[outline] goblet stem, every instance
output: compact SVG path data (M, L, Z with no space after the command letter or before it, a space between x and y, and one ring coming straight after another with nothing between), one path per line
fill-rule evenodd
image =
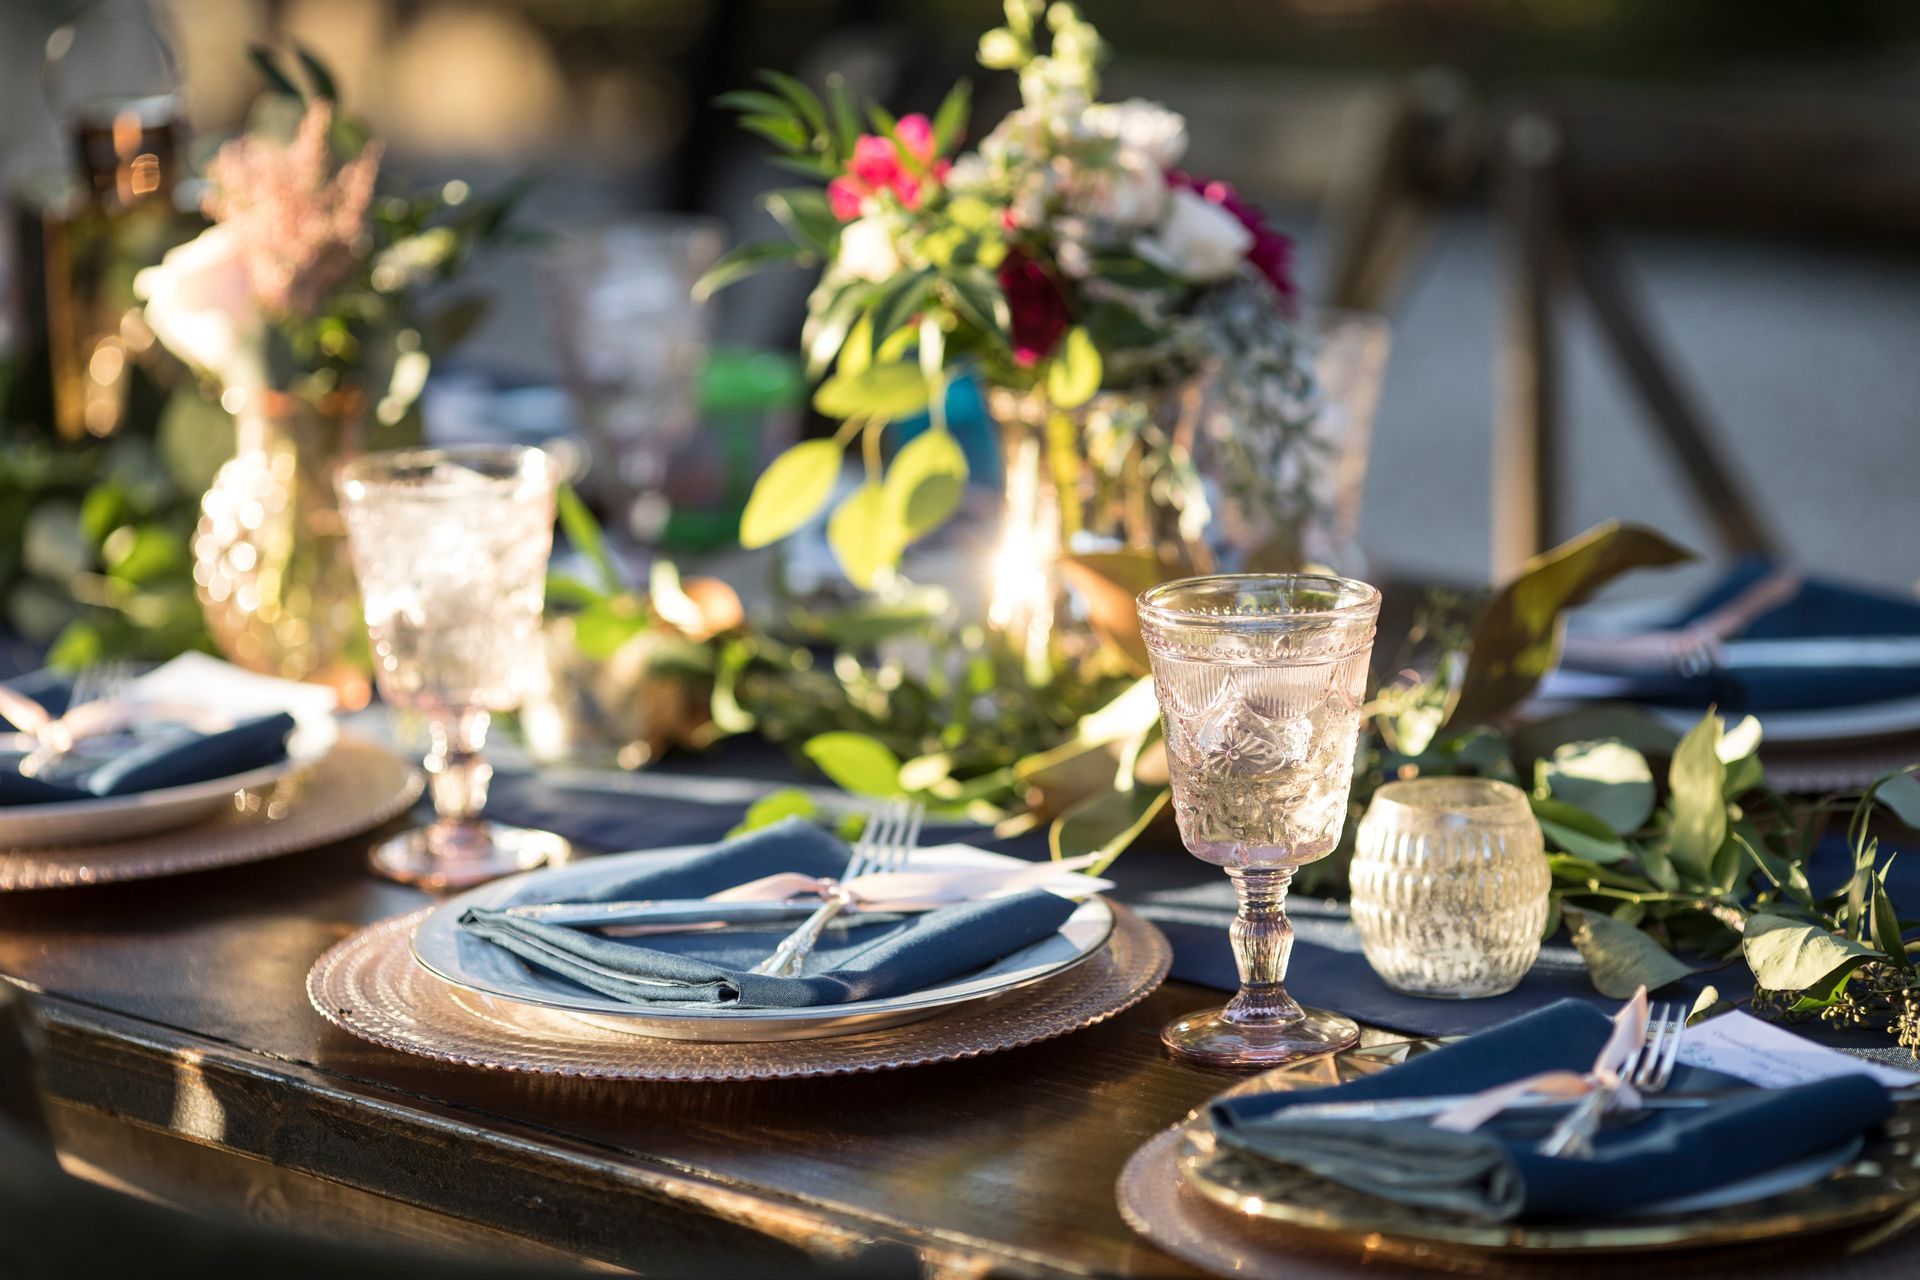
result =
M1294 869L1229 869L1228 873L1238 898L1238 910L1229 932L1242 987L1222 1012L1227 1021L1240 1024L1284 1025L1301 1020L1304 1010L1283 987L1295 933L1284 908Z
M429 720L430 748L424 761L437 818L428 831L429 846L437 856L453 859L467 859L487 856L492 845L488 832L480 817L486 803L493 767L480 755L491 720L488 711L470 709L447 715L435 715Z

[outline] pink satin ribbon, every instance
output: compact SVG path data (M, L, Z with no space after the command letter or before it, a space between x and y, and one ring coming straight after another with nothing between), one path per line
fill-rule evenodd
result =
M809 896L821 896L836 884L848 891L859 906L876 909L919 909L961 902L1037 886L1068 875L1085 884L1075 884L1090 895L1112 887L1111 882L1076 874L1097 862L1100 855L1095 854L1006 869L972 868L944 870L881 872L859 876L843 883L794 873L779 873L708 896L711 901L780 901Z
M1646 1041L1648 1018L1647 989L1642 985L1614 1017L1610 1036L1586 1074L1562 1070L1541 1073L1478 1093L1432 1119L1432 1127L1453 1132L1471 1132L1524 1096L1577 1099L1603 1087L1614 1091L1614 1109L1629 1110L1639 1107L1639 1095L1620 1073L1632 1056Z

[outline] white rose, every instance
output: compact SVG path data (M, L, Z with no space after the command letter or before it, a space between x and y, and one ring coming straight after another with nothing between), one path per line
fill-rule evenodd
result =
M1160 169L1141 152L1124 151L1115 157L1115 164L1092 178L1080 206L1089 216L1122 227L1144 227L1158 223L1166 204L1166 183Z
M969 192L986 188L992 182L992 173L986 159L980 154L970 152L957 157L947 175L945 184L950 192Z
M890 230L880 218L868 214L849 223L841 231L837 261L842 271L855 278L879 282L896 275L902 264Z
M160 263L136 273L133 284L135 295L144 301L143 317L148 326L169 351L227 386L246 388L260 385L262 378L257 339L261 329L261 315L235 233L227 226L215 225L185 244L168 251Z
M1225 278L1238 270L1253 241L1252 233L1230 212L1190 190L1183 188L1170 192L1165 219L1154 234L1137 239L1134 246L1141 257L1188 281L1207 282Z
M1097 135L1113 139L1124 149L1143 153L1161 170L1175 167L1183 156L1187 145L1187 135L1184 118L1179 114L1147 100L1135 98L1116 104L1097 104L1087 108L1085 115L1087 126Z

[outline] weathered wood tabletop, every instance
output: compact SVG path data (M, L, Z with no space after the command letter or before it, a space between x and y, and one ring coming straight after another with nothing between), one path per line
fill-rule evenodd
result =
M1173 983L1113 1021L1051 1042L964 1062L831 1080L741 1084L605 1084L548 1080L443 1066L364 1043L332 1027L307 1006L303 980L319 954L361 925L416 908L425 896L368 876L363 841L241 868L135 885L0 896L0 972L29 987L48 1031L43 1073L64 1149L107 1176L193 1206L217 1204L326 1233L409 1241L502 1257L590 1259L647 1271L678 1250L724 1250L765 1270L806 1254L857 1255L874 1240L915 1247L936 1274L1189 1276L1197 1273L1131 1234L1114 1208L1114 1178L1133 1149L1237 1077L1170 1061L1156 1035L1169 1017L1219 999L1218 993ZM1835 1267L1779 1260L1787 1275L1910 1275L1920 1255L1901 1246L1842 1263L1827 1241ZM1301 1244L1299 1276L1399 1275L1399 1265Z

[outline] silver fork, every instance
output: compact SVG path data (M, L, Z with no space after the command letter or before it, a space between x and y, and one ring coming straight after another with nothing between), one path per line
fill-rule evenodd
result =
M73 677L64 713L35 729L38 745L18 766L20 774L31 777L44 773L72 749L78 740L102 729L108 721L102 718L118 715L117 704L133 681L132 665L119 659L85 666ZM89 715L87 708L95 708L95 714Z
M1646 1036L1621 1069L1620 1077L1640 1093L1659 1093L1670 1083L1685 1029L1686 1007L1677 1001L1656 1004L1650 1012ZM1618 1088L1604 1085L1590 1093L1567 1117L1560 1122L1538 1148L1541 1155L1581 1158L1593 1156L1592 1142L1614 1100Z
M902 870L917 842L924 817L924 805L897 799L868 819L841 881L826 881L824 899L820 907L778 945L771 955L753 968L755 973L781 977L798 977L828 924L855 901L843 883L865 874Z

